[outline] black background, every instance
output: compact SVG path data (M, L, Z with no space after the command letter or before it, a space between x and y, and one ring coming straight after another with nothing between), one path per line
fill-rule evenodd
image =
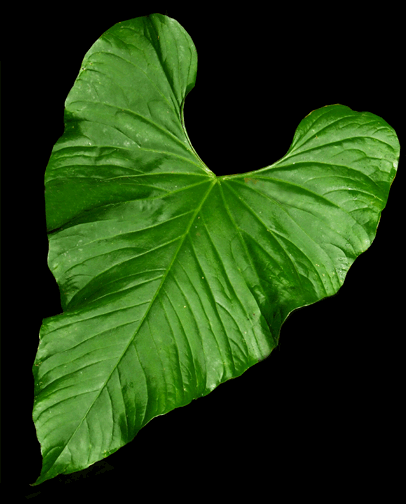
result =
M402 302L404 298L403 243L404 216L402 196L405 184L402 160L372 246L355 261L339 294L293 313L282 327L280 346L264 361L249 369L243 376L223 384L207 396L153 420L139 432L133 442L82 472L56 478L31 488L41 470L41 455L32 420L33 384L31 369L39 342L38 335L42 319L61 312L57 285L47 266L48 243L45 226L43 175L54 143L63 133L63 105L78 73L85 53L101 34L117 22L156 12L175 18L191 36L199 53L196 85L185 104L185 124L193 146L207 166L218 175L253 170L270 164L286 154L298 123L311 111L328 104L340 103L359 111L370 111L384 118L397 132L402 145L401 125L404 115L404 94L398 79L399 55L392 12L354 14L348 11L328 12L315 7L302 13L291 5L286 12L249 6L224 10L203 3L181 8L150 2L121 10L109 5L104 15L78 4L57 12L27 12L24 21L8 20L9 40L17 40L23 49L11 52L10 93L18 98L10 108L12 118L19 114L14 135L11 121L6 135L12 148L10 180L23 186L16 205L25 211L16 219L3 181L5 213L11 221L13 240L9 245L10 264L23 274L4 302L3 349L3 399L2 428L3 450L2 482L27 498L80 496L84 489L95 498L113 492L120 500L128 490L135 500L145 493L155 500L161 493L166 498L178 495L193 499L217 488L216 498L240 489L249 490L254 500L265 492L270 498L278 485L287 497L293 489L314 496L345 494L365 496L365 490L389 492L399 475L395 466L387 471L399 433L401 362L400 341L404 336Z

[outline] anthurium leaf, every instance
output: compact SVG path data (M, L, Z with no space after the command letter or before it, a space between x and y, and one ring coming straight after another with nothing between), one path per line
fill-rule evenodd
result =
M353 261L371 245L397 169L399 145L395 131L381 118L369 112L356 112L343 105L331 105L311 112L299 125L287 154L274 164L255 171L218 177L202 162L190 144L183 122L183 101L196 82L197 52L187 32L173 19L157 14L116 24L99 38L86 55L65 105L65 131L53 149L45 174L47 223L49 234L49 266L60 287L63 313L43 320L34 367L35 397L33 416L43 456L43 467L36 485L59 474L81 470L121 448L150 420L206 394L269 355L278 342L281 325L291 311L337 293Z

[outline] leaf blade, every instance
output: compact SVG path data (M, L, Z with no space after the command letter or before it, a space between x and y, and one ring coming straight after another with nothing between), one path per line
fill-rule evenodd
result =
M183 124L184 98L194 85L196 64L194 44L180 25L164 16L155 15L126 22L127 36L117 24L102 36L85 57L84 68L66 102L67 129L54 148L46 173L46 197L50 244L49 264L61 290L64 313L44 320L34 370L35 398L33 416L45 463L36 485L59 474L81 470L129 442L148 421L207 393L269 355L277 343L281 325L292 310L337 292L353 260L371 243L397 167L399 148L395 133L382 119L338 105L314 111L300 123L286 157L259 171L216 178L193 151ZM135 28L139 46L151 57L148 72L158 83L143 94L144 85L134 86L142 98L129 102L133 87L119 91L130 57L124 58L122 50L143 63L140 50L131 43ZM363 196L367 209L355 207L347 191L315 180L325 175L322 164L334 170L334 182L350 181L352 190ZM100 106L100 90L89 67L108 65L110 70L104 73L106 96L114 103ZM368 131L368 121L376 129L354 143L357 130ZM337 142L344 161L335 162ZM144 70L130 76L148 80ZM343 235L350 237L350 246L346 248Z

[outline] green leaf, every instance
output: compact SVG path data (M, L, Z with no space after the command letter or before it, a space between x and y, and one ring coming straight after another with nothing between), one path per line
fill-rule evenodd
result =
M299 125L287 154L276 163L253 172L217 177L199 158L190 143L183 122L184 99L195 83L197 66L196 48L188 34L174 19L158 14L118 23L102 35L86 54L78 76L65 104L65 131L54 147L45 173L47 226L49 234L49 266L60 288L63 313L43 320L34 367L35 393L33 416L43 456L42 473L34 484L88 467L132 440L140 429L153 418L187 404L267 357L278 343L281 325L291 311L337 293L353 261L371 245L396 172L400 149L396 133L382 118L367 112L360 113L338 104L314 110Z

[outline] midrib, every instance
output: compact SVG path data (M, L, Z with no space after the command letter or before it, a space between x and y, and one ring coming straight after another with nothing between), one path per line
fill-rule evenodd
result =
M113 373L117 368L125 355L128 349L133 342L140 329L147 318L148 314L161 290L162 287L170 271L189 232L193 222L198 214L211 191L213 187L217 182L217 178L214 177L200 204L196 209L191 218L187 228L174 254L171 262L168 266L165 273L162 278L161 282L157 289L155 294L138 326L121 355L117 363L113 368L103 385L76 428L69 438L58 456L53 463L51 467L47 472L48 473L62 454L77 431L102 393L110 379Z

